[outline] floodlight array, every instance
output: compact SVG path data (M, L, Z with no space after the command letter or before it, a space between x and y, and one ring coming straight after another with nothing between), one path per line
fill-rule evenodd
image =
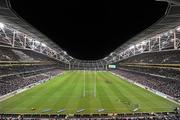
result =
M164 50L168 50L170 47L170 51L172 49L180 49L180 36L176 36L180 34L180 26L175 27L175 28L164 32L143 40L138 41L135 43L131 44L125 49L121 51L116 51L112 52L109 56L105 57L104 60L108 60L109 63L114 63L120 61L124 59L126 59L132 56L146 52L160 51ZM168 46L169 48L166 47Z
M60 55L59 53L60 52L53 49L54 48L49 47L49 45L43 42L43 40L31 37L31 36L26 34L11 27L11 25L0 22L0 35L3 40L4 38L4 41L0 41L0 42L5 43L4 46L9 45L11 45L11 47L21 48L25 49L29 49L46 55L50 57L66 63L69 64L68 60L63 56L68 54L66 52L62 50L63 54L64 55Z
M132 56L147 52L161 51L164 50L176 50L180 48L180 16L180 2L176 0L163 0L163 1L168 3L168 4L167 8L163 17L161 18L155 23L154 24L135 36L119 47L115 50L113 52L118 54L120 56L114 55L116 54L111 54L103 59L109 62L109 64L118 62L122 60L126 59ZM116 57L116 59L113 58Z

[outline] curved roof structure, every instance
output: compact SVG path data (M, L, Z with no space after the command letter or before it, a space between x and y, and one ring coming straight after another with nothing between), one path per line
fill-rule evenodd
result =
M168 6L163 17L151 26L135 36L119 47L115 50L108 56L103 59L109 61L113 61L112 59L116 57L116 56L120 56L122 52L123 52L130 48L131 46L146 40L158 35L159 35L172 29L174 29L180 25L180 1L178 0L155 0L157 1L161 1L168 2ZM118 62L116 61L115 61L113 62Z
M70 56L51 40L46 36L42 33L37 30L32 26L15 13L11 7L11 6L8 0L1 0L0 3L0 23L3 23L9 30L10 28L9 33L7 30L6 33L7 35L12 33L14 31L18 34L23 34L20 36L27 36L24 38L29 38L34 40L33 45L36 41L40 42L40 48L45 47L45 45L48 49L50 51L45 53L51 57L55 57L55 58L68 64L74 64L79 65L80 63L85 64L96 64L104 66L105 65L116 62L120 61L122 59L120 59L131 46L158 35L163 33L169 30L174 29L180 25L180 1L178 0L158 0L156 1L161 1L168 2L169 4L164 16L161 19L151 26L143 31L139 34L132 38L124 44L119 47L108 56L102 59L94 61L89 61L79 60L74 58ZM34 50L34 48L31 49Z
M68 54L64 51L57 45L45 35L39 31L29 24L19 16L16 13L11 7L11 6L8 0L1 0L0 3L0 23L3 23L7 27L12 30L12 31L7 31L6 34L12 34L7 32L12 32L14 30L16 30L18 32L30 37L30 38L40 42L44 44L55 51L57 55L58 54L60 53L63 57L64 56Z
M46 36L42 33L34 28L34 27L29 24L19 16L15 13L11 7L11 6L8 0L1 0L0 3L0 22L8 25L13 28L30 36L35 39L39 40L41 42L47 43L48 45L57 50L60 50L61 52L62 49L54 43Z

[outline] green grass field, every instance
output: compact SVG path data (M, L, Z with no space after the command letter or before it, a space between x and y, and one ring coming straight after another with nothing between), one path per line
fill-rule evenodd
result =
M43 114L52 113L56 113L61 110L61 114L77 113L80 109L81 113L125 113L133 112L133 109L139 107L139 110L136 112L158 112L173 111L174 107L179 107L178 105L165 99L154 94L146 90L129 83L125 80L120 79L119 77L115 76L109 72L102 72L104 71L99 72L85 71L87 72L81 71L68 71L61 75L60 75L45 83L37 86L33 88L8 99L4 101L0 102L0 113L38 113ZM33 107L36 110L32 110ZM97 110L102 110L101 112Z

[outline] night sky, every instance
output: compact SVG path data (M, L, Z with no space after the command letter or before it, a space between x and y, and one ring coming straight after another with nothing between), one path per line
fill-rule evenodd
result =
M151 25L164 15L167 5L166 3L162 2L157 2L154 0L117 0L116 2L112 0L102 1L86 1L88 0L80 1L76 0L72 1L66 0L18 0L11 0L11 4L13 9L24 19L37 29L47 36L56 43L64 50L70 55L78 59L89 60L94 60L103 58L110 54L114 50L128 40L133 37L140 32Z

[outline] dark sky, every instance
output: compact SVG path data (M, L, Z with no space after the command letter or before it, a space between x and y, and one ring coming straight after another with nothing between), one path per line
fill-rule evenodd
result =
M117 0L116 2L112 0L100 1L86 1L88 0L81 1L75 0L73 1L65 0L11 0L11 4L14 10L23 18L32 25L51 39L56 43L70 55L76 58L81 59L89 59L91 60L100 59L108 55L119 46L158 20L162 16L163 16L167 6L167 4L153 0Z

